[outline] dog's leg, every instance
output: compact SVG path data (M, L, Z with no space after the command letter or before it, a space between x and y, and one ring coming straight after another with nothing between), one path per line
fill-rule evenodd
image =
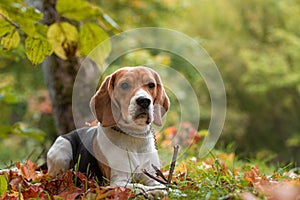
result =
M122 186L128 188L129 188L137 195L141 194L145 196L150 199L156 199L159 197L165 197L169 194L168 193L165 186L161 184L160 185L150 186L145 185L138 183L132 183L118 182L120 183L116 183L115 186Z
M134 179L134 175L128 173L122 172L115 170L113 170L111 174L110 185L115 186L119 186L128 188L132 189L135 194L142 194L146 196L150 199L157 199L158 197L162 197L167 196L166 186L159 183L155 181L154 182L150 180L142 183L144 183L145 184L136 183L132 183L132 181L136 181ZM151 185L146 185L146 183L150 184Z
M65 171L70 168L70 164L72 160L73 155L72 154L72 147L70 142L66 139L62 137L58 137L47 153L47 158L48 174L52 176L56 176L60 171Z

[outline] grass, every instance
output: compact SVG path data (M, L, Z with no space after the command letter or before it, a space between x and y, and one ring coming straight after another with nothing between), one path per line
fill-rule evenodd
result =
M233 153L226 153L215 150L205 158L201 159L191 156L178 159L172 179L172 186L168 196L163 200L174 199L237 199L296 199L300 197L300 182L299 169L292 164L281 166L274 166L258 160L244 161L240 159ZM118 187L99 187L95 180L87 178L81 173L69 171L56 180L52 180L45 174L36 174L35 169L36 164L28 162L23 165L18 164L21 175L14 173L2 173L1 177L0 197L8 197L11 195L26 195L37 199L51 196L55 199L63 198L67 195L80 196L81 199L114 199L117 197L122 200L125 199L146 199L143 195L136 196L128 189L125 190ZM22 185L22 192L19 191L19 186L14 183L17 180L23 180ZM167 175L169 167L167 166L161 170ZM77 182L79 186L74 185L74 178L78 175ZM56 188L57 184L61 186Z
M285 190L290 187L295 187L297 191L294 195L300 198L300 176L295 173L293 178L291 175L291 171L299 173L299 169L290 164L282 167L276 167L273 165L260 161L243 161L239 159L232 153L228 154L220 151L215 151L203 159L198 159L194 157L187 158L179 162L176 168L176 177L173 178L174 185L173 190L169 195L169 199L246 199L245 195L250 195L254 198L268 198L271 196L277 194L272 194L273 190Z

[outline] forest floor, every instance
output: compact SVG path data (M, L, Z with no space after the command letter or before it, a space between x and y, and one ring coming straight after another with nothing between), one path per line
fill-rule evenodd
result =
M202 160L195 157L189 157L177 162L172 178L172 185L168 196L161 199L242 199L246 200L261 199L276 199L295 200L300 198L300 182L299 169L290 165L282 167L267 166L265 163L256 161L247 162L240 160L232 153L227 153L215 151ZM36 170L37 164L30 161L26 161L23 163L17 162L16 168L9 170L5 170L0 173L0 199L78 199L148 199L144 194L137 194L129 189L125 188L108 186L104 187L98 185L96 181L92 178L88 178L81 173L73 171L68 171L55 179L51 178L45 173ZM163 174L168 174L168 169L162 169Z
M205 158L199 158L195 155L199 155L198 148L206 132L198 132L190 128L186 129L188 133L186 138L180 138L185 142L189 144L188 148L179 150L178 156L172 144L173 139L176 134L176 130L172 127L164 130L164 134L156 135L161 160L168 164L162 167L161 171L163 175L169 181L168 177L171 173L168 192L168 196L160 198L165 200L172 199L231 199L254 200L259 199L282 200L293 200L300 199L300 168L292 163L284 165L271 163L266 160L257 159L249 160L242 159L230 150L213 150ZM107 186L100 186L94 178L87 177L82 173L75 170L71 170L61 174L55 178L49 177L46 171L38 170L38 164L28 160L23 162L17 162L14 168L0 171L0 199L51 199L62 200L85 199L117 199L121 200L134 199L148 199L147 195L127 188ZM167 154L177 158L169 161ZM172 163L175 164L172 168Z

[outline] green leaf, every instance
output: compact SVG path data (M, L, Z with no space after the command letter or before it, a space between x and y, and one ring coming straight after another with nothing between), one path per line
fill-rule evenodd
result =
M18 32L14 30L14 31L7 33L6 35L1 38L1 42L0 43L3 47L6 50L10 50L15 48L19 45L20 41L20 36Z
M87 19L90 19L96 16L101 12L99 8L99 7L94 6L86 1L80 0L58 0L56 6L57 11L63 16L64 16L71 19L79 21Z
M0 176L0 197L5 194L5 193L7 190L7 185L8 187L7 181L4 176Z
M3 19L0 19L0 36L3 36L11 32L13 32L14 28L14 26L10 24L10 23Z
M13 20L20 25L21 30L27 34L27 35L31 36L34 34L35 30L35 28L34 24L40 21L41 20L43 15L39 13L35 12L35 11L33 8L29 7L27 7L25 12L21 13L21 15L13 17Z
M52 48L52 47L48 41L43 39L30 37L27 37L25 41L25 52L28 58L32 63L34 65L41 64L39 63L43 62L46 57L46 56L51 55L53 51Z
M83 55L87 55L98 45L105 40L109 38L109 35L99 26L95 24L91 23L86 23L81 27L80 34L80 53ZM107 50L110 51L110 50L111 49Z
M83 55L88 55L92 59L98 64L102 65L104 61L108 56L111 50L111 46L109 41L105 41L109 38L109 35L99 26L95 24L91 23L86 23L81 27L80 32L80 54ZM89 54L93 51L95 51L91 54ZM105 42L106 43L102 43L104 40Z
M47 35L49 43L51 44L56 55L63 59L67 59L67 58L75 56L77 50L78 38L78 32L76 28L72 25L66 22L61 22L63 23L56 23L51 25L48 30Z
M33 34L34 36L34 38L39 38L48 40L47 39L47 34L49 27L47 25L39 24L35 24L35 33Z
M98 21L108 30L109 30L115 33L119 33L120 32L120 28L116 22L112 19L105 13L102 10L99 6L95 5L83 0L58 0L56 6L56 8L61 15L68 18L78 21L90 20Z
M4 13L5 18L6 18L23 32L32 37L35 31L35 24L43 19L43 14L38 11L32 7L24 6L26 4L22 3L11 2L9 3L0 5L2 14Z

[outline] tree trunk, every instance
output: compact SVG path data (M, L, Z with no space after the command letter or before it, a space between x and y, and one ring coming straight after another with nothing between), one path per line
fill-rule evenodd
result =
M73 86L76 75L79 68L79 64L77 58L67 60L63 60L55 55L51 55L44 61L42 65L44 76L49 92L53 108L53 114L57 129L59 134L63 134L75 129L75 126L72 111L72 94Z
M92 95L98 82L99 70L96 64L88 59L77 57L68 58L66 61L53 54L46 58L42 65L43 72L50 96L53 109L53 116L58 133L49 133L49 137L53 140L59 135L67 133L77 128L84 126L86 122L90 122L94 120L94 118L89 108L89 99ZM55 8L56 4L56 0L27 0L28 5L32 6L41 11L44 15L41 23L49 26L55 22L64 21L72 22L68 19L61 17ZM74 113L75 117L73 116L72 103L72 95L75 79L81 64L85 65L83 74L85 76L79 76L80 82L79 88L77 88L78 95L76 94L75 102L79 103L83 106L77 106ZM76 118L77 123L74 122L74 118ZM97 81L95 83L91 80Z
M53 54L45 59L42 65L45 80L49 91L52 104L53 108L53 114L57 129L58 129L58 135L63 134L75 129L75 126L72 113L72 91L75 78L79 68L79 63L77 58L71 58L67 60L62 59ZM42 22L43 24L50 25L56 22L60 17L58 13L55 8L56 0L43 0L42 4L41 9L44 15ZM53 138L57 135L49 137Z

